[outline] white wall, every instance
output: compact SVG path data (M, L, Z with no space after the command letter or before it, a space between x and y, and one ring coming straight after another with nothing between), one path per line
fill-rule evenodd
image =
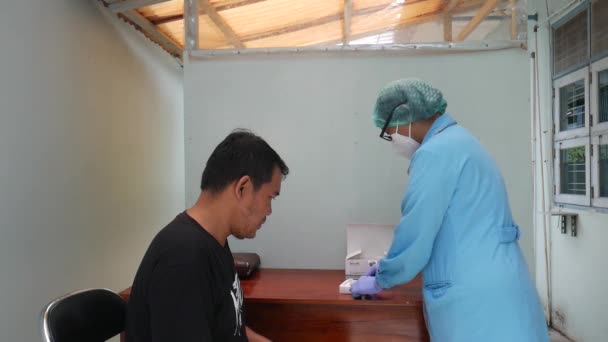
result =
M605 323L605 309L608 305L608 299L604 293L608 282L608 261L605 244L608 240L608 213L601 213L590 210L565 209L578 213L578 237L573 237L561 234L558 220L545 215L547 229L543 230L543 213L555 209L553 202L553 187L552 142L551 129L552 125L551 62L549 45L550 33L548 25L541 25L536 36L532 30L534 24L532 21L529 32L529 47L534 52L538 43L539 96L541 132L536 134L537 141L535 145L537 156L536 169L537 211L535 215L536 237L536 263L537 285L547 312L548 306L545 248L545 232L549 241L550 285L552 298L553 324L556 328L577 341L606 341L608 337L608 327ZM529 13L539 13L541 23L545 23L547 16L547 6L544 0L531 0L529 4ZM549 13L553 13L571 1L565 0L550 1ZM545 185L541 184L541 163L544 167ZM543 192L547 203L543 211L541 202ZM541 140L543 145L543 159L540 158Z
M387 142L378 138L379 130L372 125L371 113L378 90L388 82L403 77L417 77L425 79L442 89L448 102L448 111L462 124L480 138L497 160L505 177L515 218L523 229L522 245L528 260L532 261L532 174L530 164L529 82L527 52L519 49L493 52L460 54L420 54L405 56L369 56L314 54L287 56L241 56L216 60L189 60L185 66L186 181L187 204L193 203L198 193L201 172L212 150L234 127L247 127L262 135L283 156L291 171L274 206L273 215L253 241L231 241L233 250L259 252L264 267L299 268L344 268L346 223L362 222L395 224L399 219L399 208L407 178L407 162L394 154Z
M3 47L0 56L0 241L0 341L40 341L38 318L42 307L53 298L74 290L91 287L108 287L118 291L130 285L137 266L153 234L184 207L183 111L182 70L173 59L132 29L102 14L94 1L63 0L57 1L6 1L0 13L0 41Z

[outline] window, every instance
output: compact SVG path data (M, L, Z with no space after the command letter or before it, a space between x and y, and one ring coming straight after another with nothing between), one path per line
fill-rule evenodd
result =
M556 203L608 208L608 19L608 1L600 0L593 0L585 3L552 27L553 50L554 144L554 194Z
M560 89L560 131L564 131L584 127L585 125L585 85L584 80L579 80L566 86L565 86Z
M576 67L580 66L586 62L588 58L588 29L587 10L585 9L563 24L553 29L553 66L555 74L560 74Z
M598 117L599 123L603 123L608 122L608 70L604 70L598 73Z
M591 7L592 18L591 41L591 51L593 57L597 57L606 56L608 53L608 26L606 23L606 18L608 18L608 1L604 0L593 0Z
M589 106L587 102L587 97L589 93L589 72L587 67L583 69L573 72L554 81L555 100L554 104L556 129L555 136L556 141L580 137L584 137L589 135L588 124L589 120L588 116Z
M608 198L608 144L598 144L599 152L598 154L599 158L598 166L599 170L598 172L599 176L599 182L600 186L599 193L599 197L604 198Z
M608 130L608 58L604 58L604 59L594 63L591 66L591 73L592 77L591 88L591 102L592 108L591 110L595 115L592 122L592 129L593 135L600 135L603 131L605 135Z
M557 176L555 180L556 184L555 190L556 202L590 206L590 183L589 174L587 165L590 164L589 155L590 157L588 138L579 138L575 139L569 139L555 143L555 148L556 170Z
M608 208L608 58L606 58L592 64L591 69L592 80L591 85L591 100L592 105L591 112L595 113L591 130L592 165L591 174L593 178L591 193L592 206Z
M598 185L592 188L592 205L598 207L608 207L608 136L599 136L593 137L592 142L593 140L592 146L594 150L593 155L593 160L592 165L594 165L595 169L593 173L594 177L593 183Z
M578 146L575 147L560 149L560 155L561 190L560 192L564 194L581 195L586 195L586 169L585 146Z

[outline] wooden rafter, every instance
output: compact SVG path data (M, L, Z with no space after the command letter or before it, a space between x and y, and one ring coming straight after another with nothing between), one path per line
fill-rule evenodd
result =
M443 16L443 25L444 37L444 41L448 42L452 41L452 28L453 30L452 23L452 14L450 13L445 13Z
M228 10L234 8L240 7L257 3L262 2L268 0L232 0L234 1L223 2L219 2L214 4L215 8L218 12L221 11Z
M222 5L218 5L214 7L216 12L220 12L231 9L244 6L253 4L269 0L242 0L236 2ZM183 14L169 15L171 16L162 17L151 20L152 23L156 25L164 24L172 22L181 20L184 18Z
M132 10L118 14L129 21L143 32L147 36L151 39L156 42L164 48L170 53L175 56L181 58L182 54L182 50L180 47L179 43L175 42L172 38L160 31L143 16L139 12Z
M352 7L353 0L344 0L343 34L343 42L342 40L343 45L348 45L350 41L351 29Z
M268 1L270 0L234 0L236 1L224 4L218 3L216 6L214 3L214 8L218 13L223 11L245 6L262 2ZM150 20L153 24L158 25L178 21L183 19L183 14L175 14L162 17L152 18ZM408 0L406 4L409 5L419 2L428 1L426 0ZM385 10L387 9L387 4L385 3L376 7L380 7Z
M209 0L200 0L199 2L201 10L204 11L225 36L227 41L236 48L244 48L245 46L235 32L217 12L215 8L209 3Z
M459 0L449 0L449 1L445 8L445 13L451 13L453 11L457 4L458 4Z
M242 42L246 42L266 38L302 30L330 23L338 20L342 20L344 14L340 13L339 14L331 15L319 18L299 24L280 28L244 37L241 37ZM387 10L385 5L380 5L378 6L370 7L351 11L351 18L356 16L365 15L369 15Z
M516 0L512 0L510 1L511 13L511 40L516 40L517 38L517 17L516 4Z
M322 43L326 44L343 42L347 44L355 39L387 31L387 28L370 29L353 35L352 30L352 21L355 17L369 15L386 10L386 4L355 10L352 6L353 0L343 0L344 8L340 12L293 25L245 35L238 35L235 31L218 12L229 9L269 0L236 0L214 3L208 0L196 0L191 1L198 4L200 14L206 14L230 44L236 48L244 48L247 42L278 36L335 22L342 24L343 28L342 37L335 41L335 36ZM390 30L397 30L412 25L433 20L457 20L451 15L482 7L478 14L470 19L468 26L478 18L489 1L481 0L445 0L440 8L433 12L424 14L417 17L398 22L396 26L391 26ZM166 17L151 17L151 23L156 23ZM425 0L408 0L407 4L421 2ZM444 28L444 34L448 35L447 24ZM445 18L448 8L450 13L449 19ZM485 15L480 21L485 20L491 9ZM137 0L141 1L161 1L159 0ZM507 0L494 0L495 3ZM188 47L188 40L183 44ZM186 22L183 29L187 29Z
M118 2L107 5L111 12L118 13L125 12L143 7L157 4L169 1L170 0L125 0L127 1Z
M323 17L307 22L264 32L247 36L240 36L243 43L285 34L318 26L330 23L338 20L342 20L343 16L342 13ZM411 26L412 24L425 22L439 19L443 14L443 8L441 10L421 16L405 20L398 23L396 27L391 27L392 30L397 30L401 28ZM372 15L386 10L386 5L380 5L351 11L351 17ZM461 4L452 10L453 13L462 12L477 8L481 5L481 1L470 1L465 4ZM386 32L386 28L376 30L368 31L354 35L350 34L350 41L360 38L379 33ZM322 43L325 44L337 44L343 42L343 38L336 42L332 39Z
M488 15L496 6L500 0L487 0L477 13L458 35L455 40L456 42L464 41L479 25Z
M445 13L445 8L441 10L405 20L390 28L395 31L414 25L435 21L443 17ZM456 7L455 5L451 9L452 14L469 11L470 10L479 7L480 3L477 1L472 1L464 5L462 4ZM362 32L356 35L351 35L351 40L367 37L386 32L386 27L381 29L373 30ZM355 15L361 15L373 13L379 9L376 8L363 10L355 11ZM339 43L335 41L328 41L323 43L326 44ZM458 0L453 2L457 4Z
M452 30L453 32L452 23L452 18L453 14L452 12L458 3L459 0L449 0L448 4L445 7L443 21L444 37L444 41L448 41L446 42L452 41Z

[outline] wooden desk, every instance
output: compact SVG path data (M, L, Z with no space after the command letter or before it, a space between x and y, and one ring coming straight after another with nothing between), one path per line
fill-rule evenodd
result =
M417 278L409 283L378 295L372 300L355 300L349 295L338 294L338 286L344 279L344 270L303 270L281 269L259 269L252 278L241 281L245 299L246 322L249 327L276 342L287 341L330 341L334 342L347 341L429 341L422 310L421 278ZM128 300L130 288L120 293L122 297Z

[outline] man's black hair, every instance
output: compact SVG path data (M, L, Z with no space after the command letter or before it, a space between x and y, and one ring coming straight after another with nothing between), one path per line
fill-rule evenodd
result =
M244 176L250 176L255 190L258 190L262 185L271 181L273 173L275 167L278 167L283 177L288 175L289 169L285 163L272 147L262 138L247 130L239 129L229 134L215 149L209 158L202 175L201 184L201 190L213 193L221 192L228 185Z

